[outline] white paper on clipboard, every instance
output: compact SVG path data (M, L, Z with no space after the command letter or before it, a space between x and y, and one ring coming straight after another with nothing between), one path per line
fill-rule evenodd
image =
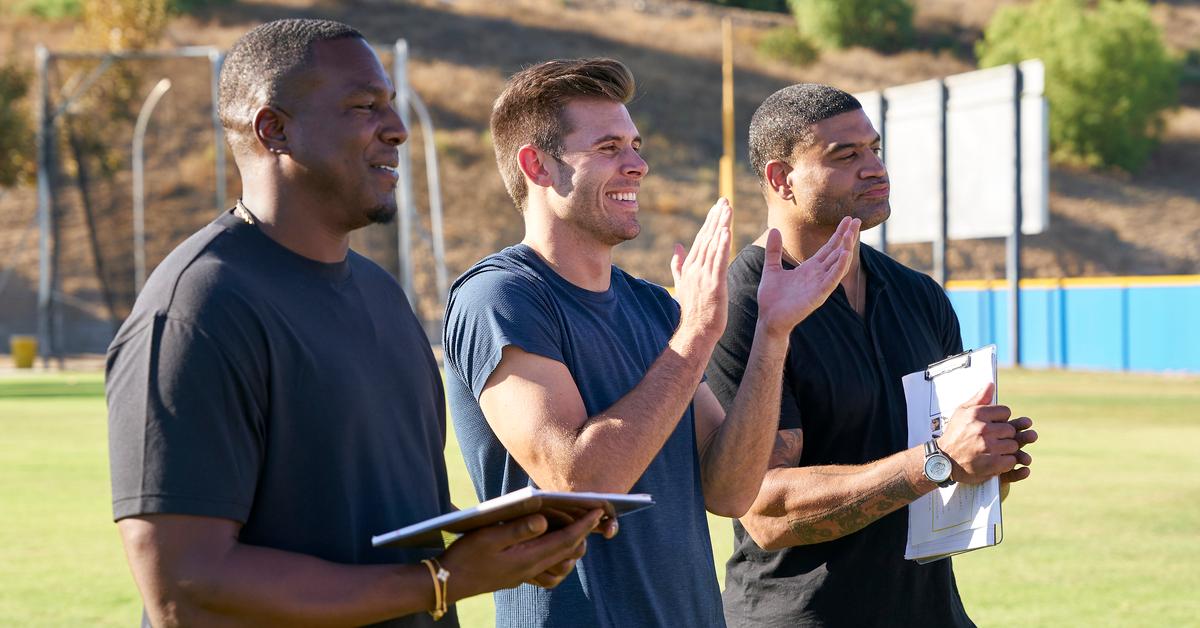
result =
M958 483L938 489L915 500L908 506L909 522L905 558L922 563L930 562L956 554L997 544L1002 540L1002 521L998 478L993 477L981 484L973 485ZM989 345L930 365L927 369L907 375L902 380L908 412L908 447L920 446L931 438L941 435L955 409L986 385L997 381L996 345Z

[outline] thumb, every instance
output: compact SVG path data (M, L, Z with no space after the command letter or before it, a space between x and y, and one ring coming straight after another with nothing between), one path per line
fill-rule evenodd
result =
M776 271L782 270L782 236L778 229L772 228L768 230L765 248L765 255L764 270L769 269Z
M994 397L995 383L989 382L966 401L960 407L967 407L985 405L990 405Z
M501 547L509 547L536 538L544 533L548 527L547 519L542 514L533 514L513 521L485 529L489 534L489 540L497 544Z
M676 243L674 246L674 250L671 262L671 270L674 282L677 287L680 282L683 263L686 257L686 251L682 244Z

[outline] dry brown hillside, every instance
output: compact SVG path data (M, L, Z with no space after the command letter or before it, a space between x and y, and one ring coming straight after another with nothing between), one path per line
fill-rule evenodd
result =
M688 240L716 195L716 165L720 150L720 16L735 16L738 137L742 143L752 110L767 95L790 82L825 81L855 92L967 71L975 67L971 45L1001 0L917 0L917 20L924 48L891 56L860 49L826 53L814 66L798 68L760 57L754 45L769 29L790 23L787 16L662 0L445 0L312 2L257 0L173 20L166 45L209 44L227 48L242 32L266 19L300 16L330 17L354 24L385 52L399 36L410 42L412 83L433 111L445 201L447 253L452 277L481 256L520 239L521 225L496 172L486 129L490 103L510 73L531 62L559 56L613 56L630 64L638 78L640 96L629 107L643 134L652 173L642 188L643 236L618 248L617 262L636 274L667 283L671 243ZM1031 276L1200 273L1200 88L1195 82L1183 88L1181 106L1169 116L1165 140L1145 169L1137 175L1052 169L1051 230L1026 240L1024 273ZM152 263L214 213L211 155L207 134L205 69L148 65L146 73L170 73L177 84L156 115L147 150ZM20 188L0 198L0 265L18 264L18 271L0 298L0 335L30 329L37 261L28 240L25 253L15 247L33 213L33 190ZM99 248L117 317L125 315L132 298L129 252L129 174L127 168L92 193ZM63 289L80 301L68 309L68 323L103 320L107 313L77 195L62 186ZM73 25L7 17L0 27L0 54L32 62L31 46L41 40L57 48L67 45ZM952 242L948 268L955 279L1001 277L1005 268L1001 241ZM1195 2L1155 2L1154 12L1177 51L1195 47L1200 40L1200 6ZM745 166L738 169L736 238L744 244L762 229L761 200ZM385 265L394 265L394 228L374 227L356 238L356 246L370 250ZM424 315L438 314L431 275L426 264L418 275ZM928 266L928 246L893 247L893 255L920 269ZM105 324L73 339L79 349L103 347ZM418 195L424 207L424 170L417 169ZM230 163L230 199L237 195L237 174ZM422 135L413 136L418 157Z

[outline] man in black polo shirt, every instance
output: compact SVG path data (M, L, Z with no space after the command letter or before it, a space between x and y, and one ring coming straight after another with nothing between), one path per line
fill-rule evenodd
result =
M924 447L907 448L906 415L901 377L962 350L958 321L942 289L932 280L861 244L839 289L791 333L776 446L755 505L734 525L736 549L728 564L724 605L729 626L971 626L956 589L950 559L922 565L903 559L907 522L903 506L937 487L924 473ZM785 268L808 258L846 215L860 219L864 230L879 225L890 215L888 176L879 154L880 138L854 97L827 85L802 84L786 88L770 96L754 114L750 130L750 157L768 204L768 227L782 232ZM1031 458L1021 447L1037 439L1029 417L1013 419L1007 407L989 404L993 392L990 384L956 412L938 444L954 463L953 480L974 484L999 474L1004 485L1028 477ZM739 387L757 318L757 289L765 262L766 233L740 253L729 270L729 322L708 369L708 382L722 403L729 403Z

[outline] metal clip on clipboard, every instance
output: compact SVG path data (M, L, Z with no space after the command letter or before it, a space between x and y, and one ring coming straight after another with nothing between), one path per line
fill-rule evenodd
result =
M943 374L962 368L969 368L971 364L972 351L966 351L966 352L946 358L930 365L924 372L924 380L930 381Z

